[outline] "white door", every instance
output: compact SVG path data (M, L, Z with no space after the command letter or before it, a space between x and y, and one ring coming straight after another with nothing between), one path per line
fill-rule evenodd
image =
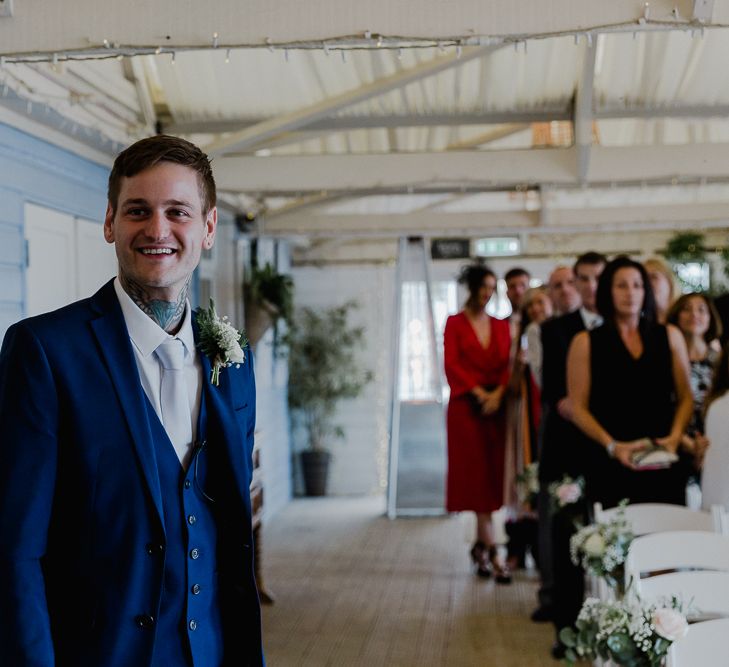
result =
M27 315L33 315L49 311L93 294L101 285L116 274L117 266L114 246L104 241L102 225L88 220L76 219L72 216L28 203L25 207L25 235L28 242L28 264L26 275Z
M26 283L27 315L31 316L58 308L75 300L77 292L76 273L75 220L72 216L31 204L25 204L25 236L28 243L28 266L26 272Z
M103 227L99 223L83 219L76 219L77 278L77 298L84 298L92 295L106 282L117 274L117 262L114 245L106 242L103 237Z

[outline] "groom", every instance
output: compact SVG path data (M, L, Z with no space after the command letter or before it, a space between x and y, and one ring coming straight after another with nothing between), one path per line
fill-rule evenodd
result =
M203 251L213 246L217 222L215 185L208 159L195 145L163 134L137 142L118 155L110 175L104 237L116 246L119 274L91 297L51 313L21 321L7 330L0 357L0 664L17 667L230 667L263 665L259 603L254 580L249 489L255 413L254 363L247 348L242 363L222 368L217 386L211 382L211 360L199 351L200 331L188 300L192 274Z

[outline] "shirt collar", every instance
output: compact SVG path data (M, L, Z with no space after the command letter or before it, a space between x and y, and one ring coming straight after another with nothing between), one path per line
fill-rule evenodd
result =
M186 356L193 354L195 349L194 336L191 321L191 311L189 301L186 302L181 327L176 336L172 336L165 331L148 316L144 313L124 290L117 276L114 281L114 288L121 307L130 338L137 349L144 358L149 357L161 343L170 338L177 338L182 342L186 350Z
M603 321L602 316L598 313L592 312L588 310L584 307L580 307L580 313L584 324L587 329L590 330L602 325Z

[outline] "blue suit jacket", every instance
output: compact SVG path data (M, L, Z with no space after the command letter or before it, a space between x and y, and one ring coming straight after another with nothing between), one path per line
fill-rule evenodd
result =
M161 496L144 396L124 319L111 281L92 297L48 314L24 320L8 329L0 354L0 665L19 667L143 667L150 664L155 628L140 628L134 618L146 613L156 618L161 592L165 552L155 548L165 543ZM223 523L231 528L219 532L218 574L225 635L226 665L262 665L260 611L254 578L249 489L255 413L255 393L252 358L248 351L245 364L222 371L219 388L209 384L210 362L202 355L209 441L218 445Z

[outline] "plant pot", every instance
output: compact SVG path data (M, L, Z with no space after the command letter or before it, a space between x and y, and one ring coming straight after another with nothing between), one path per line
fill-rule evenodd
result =
M251 347L255 347L268 329L272 326L279 314L279 310L274 305L267 301L255 302L246 299L245 306L245 333Z
M331 458L330 452L323 450L308 450L301 452L301 459L305 490L306 496L322 496L326 495L327 480L329 465Z

